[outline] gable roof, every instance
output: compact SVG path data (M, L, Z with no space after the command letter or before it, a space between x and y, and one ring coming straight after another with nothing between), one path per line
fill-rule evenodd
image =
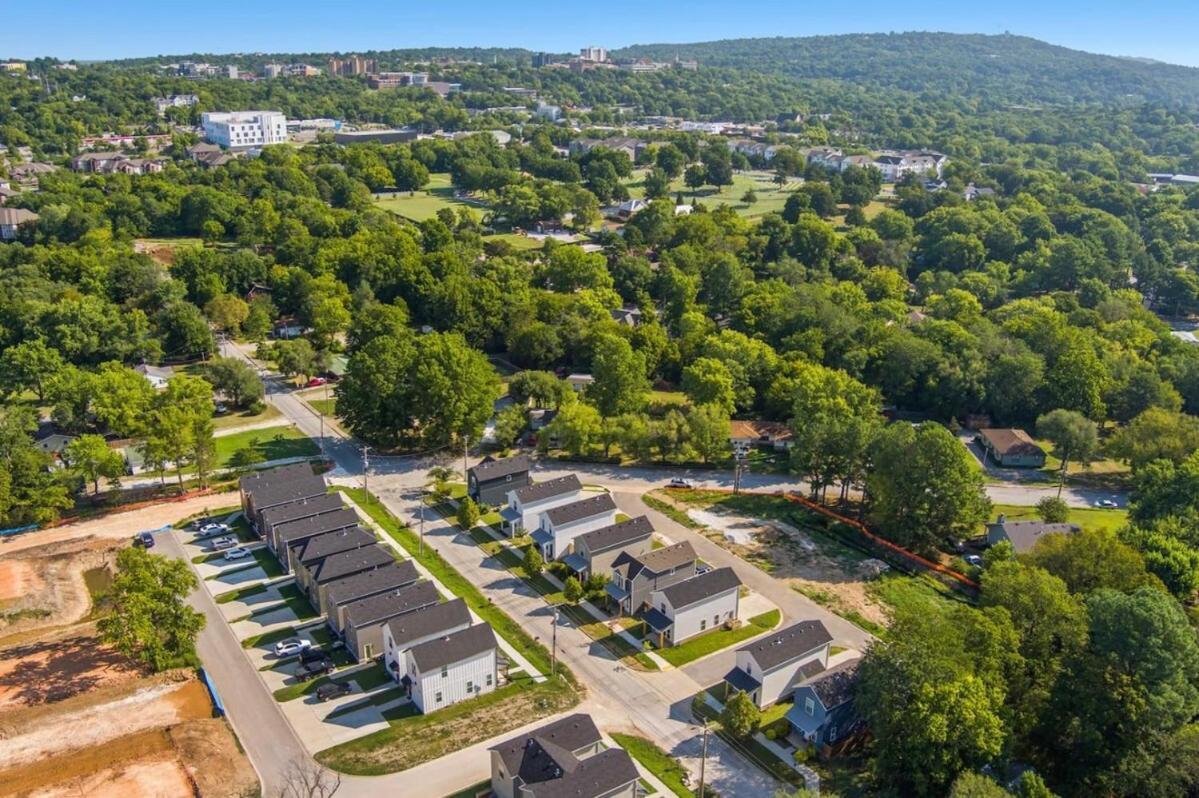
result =
M343 604L378 593L399 588L413 583L419 578L419 574L413 562L409 560L404 560L395 563L341 578L330 583L325 590L331 606Z
M788 425L780 422L753 420L731 420L730 425L730 437L736 439L766 439L772 441L790 440L794 434Z
M1051 534L1072 534L1080 531L1080 526L1072 523L1048 523L1038 520L1026 520L1010 521L1004 520L988 524L988 532L998 531L1011 542L1014 550L1018 553L1023 553L1031 550L1040 539Z
M325 558L316 567L313 579L317 584L323 584L354 573L384 566L395 561L390 552L378 545L374 545L360 549L338 553Z
M799 622L741 648L737 652L748 652L763 670L768 671L809 653L831 642L833 638L820 620L808 620Z
M996 452L1002 456L1021 454L1044 455L1044 451L1023 429L1007 428L983 428L978 432Z
M456 663L496 648L496 638L489 624L481 623L413 647L407 651L420 672L425 672Z
M261 517L264 523L272 526L307 517L340 509L344 506L340 493L329 493L314 497L307 498L281 505L268 508L262 512Z
M810 687L827 711L852 699L860 658L854 658L841 663L804 680L797 687Z
M386 620L421 607L432 605L439 601L440 595L434 585L427 581L421 581L410 585L349 603L345 608L345 621L346 627L363 625Z
M239 483L241 490L251 496L256 508L277 505L306 498L316 497L327 492L324 480L313 472L311 466L306 463L297 463L242 477Z
M477 482L482 483L506 478L518 474L528 472L530 468L529 459L524 455L518 455L513 457L483 461L469 470L468 474L474 476Z
M582 760L558 778L523 787L535 798L597 798L611 794L616 790L639 779L639 773L629 754L621 748L608 749Z
M360 526L355 526L335 531L324 533L304 539L296 544L297 561L306 564L331 555L364 547L376 543L376 538Z
M653 535L654 529L648 518L644 515L630 519L592 531L580 536L579 541L585 545L589 551L595 553L605 551L637 541L647 539Z
M617 557L613 564L613 571L621 570L627 579L633 579L644 571L650 574L661 574L689 564L693 565L698 558L691 543L685 541L637 556L627 553L623 553Z
M274 527L272 533L279 544L280 552L293 541L297 544L307 538L355 526L360 522L356 512L348 507L341 509L280 524Z
M525 486L514 491L515 497L523 504L533 503L574 492L581 491L582 487L577 476L573 473L569 475Z
M526 749L530 742L549 743L571 752L579 750L593 745L601 740L600 732L589 715L582 713L575 713L494 746L489 749L498 753L509 773L520 777L527 782L543 781L532 772L526 773L522 765Z
M545 515L554 526L568 525L591 517L610 512L614 512L617 508L610 494L603 493L593 497L552 508L546 511Z
M35 221L39 218L37 214L24 208L17 208L4 206L0 206L0 225L10 226L15 226Z
M464 625L470 625L473 620L463 598L457 598L451 601L415 610L390 619L388 625L391 636L397 647L403 648L408 643Z
M679 610L739 588L742 583L730 566L709 571L666 587L661 592L675 610Z

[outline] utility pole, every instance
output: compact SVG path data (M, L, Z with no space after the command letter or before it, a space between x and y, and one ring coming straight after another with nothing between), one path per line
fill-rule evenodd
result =
M418 494L419 532L419 546L418 548L420 556L423 556L423 544L424 524L425 518L423 497L424 491L422 487Z
M552 643L551 676L556 675L556 633L559 616L559 612L556 606L552 610Z
M466 479L468 467L467 462L469 440L469 436L463 436L463 478Z
M698 791L696 792L697 798L704 798L705 790L705 769L708 744L709 723L707 719L703 720L703 736L701 760L701 766Z
M369 475L369 455L370 447L366 445L362 446L363 468L363 482L364 490L369 491L368 477Z

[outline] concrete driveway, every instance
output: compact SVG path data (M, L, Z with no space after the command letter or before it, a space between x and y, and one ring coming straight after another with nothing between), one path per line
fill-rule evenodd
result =
M217 604L226 620L232 621L262 610L272 605L283 601L283 597L278 590L289 582L272 584L261 591L235 600ZM221 593L217 593L218 598Z
M235 636L240 640L286 628L295 625L299 619L291 609L286 607L261 613L231 624L231 628Z

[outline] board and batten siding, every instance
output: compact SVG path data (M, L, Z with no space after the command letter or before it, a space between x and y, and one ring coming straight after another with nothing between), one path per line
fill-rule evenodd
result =
M412 659L408 657L408 674L412 682L412 702L425 714L480 695L495 691L498 678L495 648L476 656L447 666L444 678L440 668L427 673L420 673ZM441 702L436 700L440 692Z
M668 607L667 612L673 619L671 642L676 644L695 636L716 629L722 624L738 617L739 605L739 589L733 589L678 610Z
M814 661L821 662L822 668L827 667L829 647L825 645L805 656L784 664L764 674L756 662L748 652L737 652L737 666L762 683L754 702L760 707L765 707L773 704L793 693L796 685L804 678L800 671L802 667Z
M445 629L439 630L405 643L400 648L396 643L391 633L390 624L385 624L383 628L384 663L389 673L398 681L404 676L402 665L405 652L411 648L429 641L452 634L467 628L471 625L469 621Z

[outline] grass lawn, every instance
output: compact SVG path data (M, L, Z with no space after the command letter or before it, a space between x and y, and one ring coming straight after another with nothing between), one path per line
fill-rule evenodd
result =
M678 645L666 647L655 651L658 655L675 667L680 667L695 660L762 634L778 625L782 616L778 609L751 618L737 629L729 630L720 629L687 640Z
M648 739L635 735L611 733L612 739L671 790L678 798L692 798L695 793L685 785L684 778L687 774L684 768L665 751Z
M571 621L577 628L635 670L650 671L660 670L657 663L651 658L620 635L613 632L602 622L597 620L589 613L580 607L562 603L561 608L563 615Z
M308 404L319 413L326 416L336 417L336 399L318 399L308 400Z
M295 584L289 584L279 590L283 604L295 614L298 620L308 620L319 616L307 598ZM278 611L279 604L274 604L251 613L251 616Z
M1067 521L1091 529L1116 531L1128 523L1128 511L1123 509L1075 508L1071 507ZM997 504L992 507L992 516L997 517L1001 513L1006 515L1009 520L1040 520L1035 507Z
M756 218L772 212L781 212L788 197L801 183L794 181L780 187L773 182L773 173L761 171L734 172L732 185L719 187L706 186L695 192L685 186L681 177L672 182L669 194L671 199L681 192L685 203L702 203L710 209L723 205L731 206L737 214L749 218ZM644 198L644 170L636 170L631 182L627 183L631 198ZM751 189L758 198L751 206L742 201L743 195Z
M274 405L263 403L261 412L255 413L243 411L231 412L224 415L214 417L213 424L215 430L227 429L274 419L281 418L282 414Z
M538 684L528 680L511 683L491 693L456 704L427 715L422 715L407 707L385 713L390 727L319 752L315 757L320 763L334 770L355 775L379 775L404 770L505 733L535 720L561 712L577 703L578 697L575 689L561 679L552 679Z
M287 638L299 636L300 632L295 626L251 636L241 641L242 647L247 649L275 643ZM327 646L333 641L327 627L320 625L307 630L304 635L312 640L316 646Z
M216 603L220 604L249 598L267 591L270 587L265 584L260 584L232 590L217 595L215 598Z
M693 520L684 512L665 501L651 494L647 494L642 497L642 501L649 507L658 511L665 515L672 520L689 529L697 529L702 527L702 525Z
M413 221L419 222L434 217L442 208L450 208L456 211L464 208L469 210L477 220L482 216L480 207L455 199L449 173L432 173L426 190L409 193L403 192L387 197L377 198L376 206Z
M216 467L227 467L233 462L235 454L244 449L248 449L252 454L251 462L262 462L279 459L314 456L320 453L318 445L292 425L249 430L215 438Z
M513 233L498 233L482 237L484 242L502 242L507 244L518 250L529 250L540 249L543 245L542 241Z

